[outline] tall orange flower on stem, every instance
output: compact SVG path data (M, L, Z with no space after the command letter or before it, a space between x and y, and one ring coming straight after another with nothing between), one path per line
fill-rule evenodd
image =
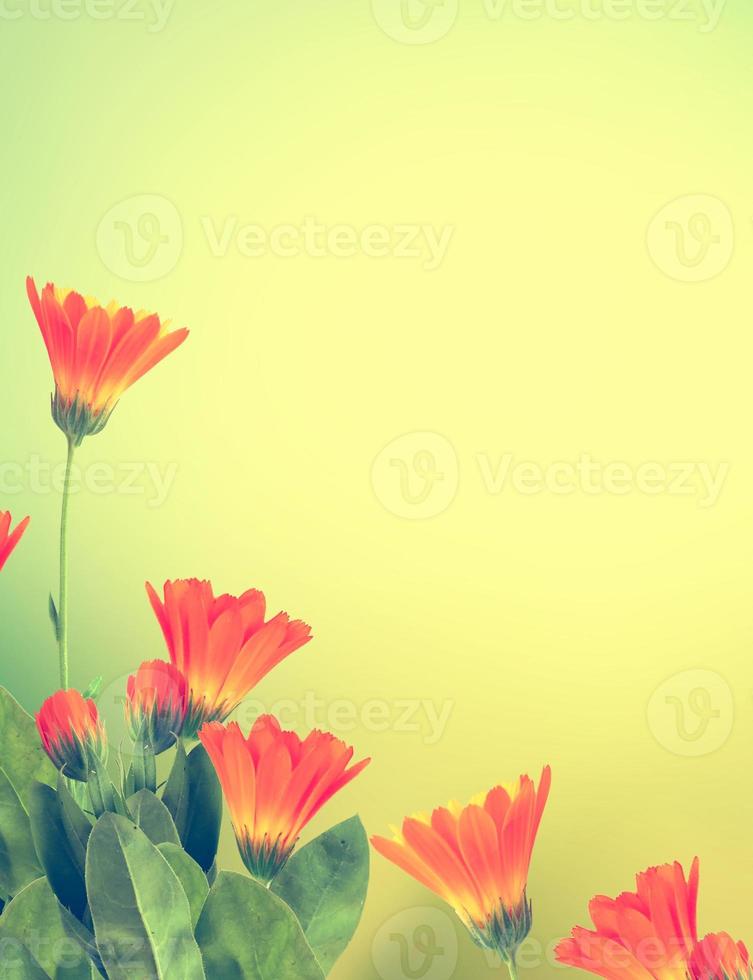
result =
M710 934L698 943L691 954L688 975L690 980L753 980L753 968L748 951L743 943L734 941L727 933Z
M0 569L1 571L28 526L30 519L29 517L24 518L15 528L11 533L10 529L11 523L11 513L0 511Z
M359 774L371 760L366 759L349 768L354 750L330 734L315 730L302 740L292 731L282 731L275 718L267 715L258 718L246 740L236 722L226 727L216 722L205 725L199 732L199 738L206 749L218 774L229 809L240 853L247 868L254 877L267 884L277 875L289 858L304 827L330 798Z
M60 547L60 587L58 607L50 598L50 608L59 648L60 680L62 688L68 687L67 542L67 524L71 474L74 452L86 436L96 434L104 428L122 393L184 341L187 335L186 329L172 331L155 315L136 313L113 302L104 307L74 291L61 289L48 282L40 296L33 279L27 277L27 293L50 359L55 385L52 401L52 418L66 436L68 446L61 512Z
M687 980L690 959L697 942L697 901L699 878L699 863L696 857L686 880L682 866L677 862L650 869L636 876L636 891L623 893L614 899L598 895L590 902L589 910L594 926L593 930L576 927L570 937L557 946L556 955L559 961L611 980Z
M516 952L531 929L532 913L526 892L529 867L536 836L550 789L551 771L546 766L537 787L524 775L511 787L498 786L464 806L454 802L434 810L432 814L406 818L393 840L375 836L371 841L377 851L437 894L454 908L478 945L498 953L506 963L512 977L516 977Z
M310 627L301 621L291 621L284 611L265 622L266 604L264 594L257 590L249 590L239 597L228 595L215 596L210 582L189 579L165 582L162 600L148 582L147 593L164 635L171 661L185 678L188 690L188 703L183 730L184 736L193 737L204 722L224 721L256 684L276 665L311 639Z

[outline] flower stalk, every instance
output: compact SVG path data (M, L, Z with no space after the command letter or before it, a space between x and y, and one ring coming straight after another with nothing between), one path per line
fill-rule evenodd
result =
M63 690L68 689L69 679L68 632L68 516L72 467L75 450L74 439L68 434L67 439L67 455L61 506L59 562L59 600L56 628L58 642L60 685Z

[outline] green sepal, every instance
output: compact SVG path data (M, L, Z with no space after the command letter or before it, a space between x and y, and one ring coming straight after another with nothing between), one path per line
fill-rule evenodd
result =
M469 930L475 943L485 949L495 952L506 962L514 962L517 951L530 932L532 924L532 906L525 893L518 907L510 911L501 903L482 927L473 925L469 926Z
M51 413L54 421L74 447L80 447L85 437L97 434L104 429L115 407L107 405L98 412L94 412L86 402L77 397L70 400L64 400L56 386L55 392L51 397Z

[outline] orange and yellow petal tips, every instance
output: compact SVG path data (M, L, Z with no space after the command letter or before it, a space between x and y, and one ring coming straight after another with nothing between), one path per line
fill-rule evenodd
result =
M373 846L381 854L438 895L456 911L479 946L496 952L509 964L514 964L515 954L531 928L531 907L526 894L528 874L533 848L550 789L551 770L545 767L537 787L528 776L522 776L511 786L498 786L464 806L456 802L434 810L432 814L406 818L393 840L377 837L372 839Z
M171 663L155 659L141 664L136 674L129 677L127 684L127 695L125 707L126 719L134 739L148 743L156 755L171 747L181 733L187 707L187 692L185 678Z
M249 590L239 597L228 595L215 596L210 582L188 579L165 582L162 601L153 587L147 582L147 593L163 633L171 661L185 678L188 692L188 703L183 735L194 738L200 726L211 721L224 721L264 676L284 659L311 639L310 627L301 621L291 620L284 611L265 621L266 605L264 594L257 590Z
M235 722L225 726L217 722L206 724L199 733L199 738L210 757L222 785L242 859L249 872L260 881L268 883L279 873L289 858L304 827L333 796L355 778L371 760L365 759L352 766L353 749L331 734L315 730L302 740L293 731L283 731L272 715L258 717L247 739Z
M556 951L558 961L611 980L687 980L689 962L697 943L697 902L699 879L699 863L696 857L687 878L679 862L654 867L636 876L636 892L626 892L613 899L598 895L591 902L589 908L594 930L576 927L569 938L560 943Z
M744 944L736 941L725 932L707 936L698 943L691 955L689 969L689 980L751 980L753 976L753 968L748 951Z
M94 701L83 697L78 690L61 690L46 699L36 716L37 727L43 747L55 766L71 779L86 782L90 771L105 756L107 745L104 729L100 721Z
M55 384L52 406L53 419L74 445L79 445L87 435L92 435L102 430L122 393L182 343L189 333L186 329L170 331L157 315L132 311L113 302L104 307L72 290L60 289L50 282L43 288L40 297L33 279L27 277L27 293L48 353Z
M30 518L26 517L11 531L12 518L9 512L0 511L0 570L1 570L14 550L29 524Z

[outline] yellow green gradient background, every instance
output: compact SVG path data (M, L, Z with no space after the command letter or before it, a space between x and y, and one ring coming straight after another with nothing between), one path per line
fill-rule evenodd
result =
M570 3L571 21L509 9L496 19L481 0L462 0L451 28L425 45L389 36L377 21L399 23L398 0L319 0L315 3L178 0L158 32L145 5L107 17L7 0L0 28L4 84L1 273L2 506L33 524L0 580L3 682L32 710L56 685L56 654L45 607L56 582L57 494L44 477L9 484L16 465L59 463L65 442L49 418L50 370L24 291L25 274L158 312L191 329L189 343L125 395L105 433L85 443L78 462L116 476L110 492L82 491L72 500L72 680L78 686L103 673L110 717L129 669L164 652L142 583L192 575L211 578L219 591L262 587L273 611L283 608L313 624L316 641L284 663L254 692L264 704L319 698L318 719L374 759L369 770L319 814L311 835L358 810L371 834L404 816L552 763L555 782L530 873L535 942L544 949L585 917L590 896L629 888L635 871L666 860L702 858L701 926L751 940L753 712L751 338L751 10L740 0L728 0L713 31L700 4L658 4L659 18ZM332 975L338 980L471 980L502 975L449 919L421 911L442 903L376 856L368 904L357 938ZM301 226L307 215L328 227L423 225L453 229L449 248L437 270L407 256L244 256L235 243L215 255L205 225ZM507 454L542 467L588 455L604 463L727 466L723 488L711 505L700 492L523 492L508 480L498 493L483 473ZM672 201L689 222L698 210L697 195L711 195L733 216L696 267L646 243L673 233L655 214ZM116 259L130 221L138 257L149 253L137 223L143 195L157 195L156 219L178 213L183 233L163 228L166 275ZM172 467L173 485L159 507L144 476L128 492L119 465ZM521 970L531 980L568 974L534 951ZM400 933L425 945L400 967ZM424 703L451 713L433 737ZM224 846L225 866L240 867L229 831ZM304 730L305 712L286 705L286 720ZM415 505L423 490L439 503Z

